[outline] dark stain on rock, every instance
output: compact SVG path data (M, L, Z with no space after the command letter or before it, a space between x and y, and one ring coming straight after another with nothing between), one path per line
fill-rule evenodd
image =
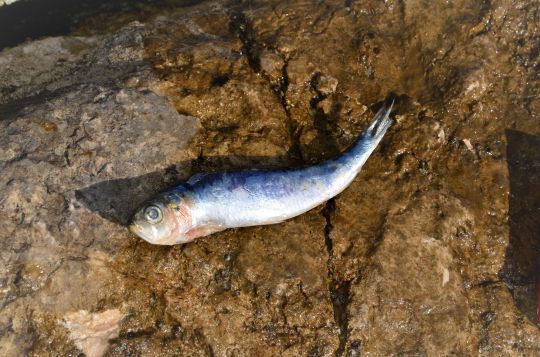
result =
M219 75L213 78L212 85L214 86L218 86L220 87L224 85L228 82L230 81L230 76L226 74L222 75Z

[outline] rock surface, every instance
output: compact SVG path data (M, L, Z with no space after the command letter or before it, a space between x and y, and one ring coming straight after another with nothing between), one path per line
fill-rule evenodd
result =
M539 3L522 1L437 2L417 1L310 2L206 2L162 14L142 23L134 22L109 35L56 37L30 42L0 53L0 327L0 355L33 355L202 355L235 356L270 355L539 355L540 331L537 323L535 281L540 274L540 190L539 13ZM317 163L346 149L390 92L396 96L396 122L351 187L326 204L283 224L226 231L184 246L154 247L131 235L124 226L135 208L153 194L194 173L227 169L292 167Z

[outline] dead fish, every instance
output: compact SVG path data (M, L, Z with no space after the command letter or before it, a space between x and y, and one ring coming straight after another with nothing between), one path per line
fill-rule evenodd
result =
M253 170L199 174L191 177L188 181L158 195L136 212L130 225L130 231L152 244L167 245L182 244L204 236L230 228L275 224L304 213L342 192L353 181L392 123L389 117L392 108L391 104L380 109L371 123L351 147L337 158L314 166L297 169L271 171Z

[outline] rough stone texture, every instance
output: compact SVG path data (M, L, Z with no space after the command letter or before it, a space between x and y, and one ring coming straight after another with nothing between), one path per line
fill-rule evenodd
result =
M107 310L103 312L91 314L84 310L82 310L66 316L64 325L70 332L70 337L74 342L76 346L88 356L102 356L108 348L108 343L110 339L117 338L119 334L119 323L123 317L122 313L118 310Z
M5 355L101 355L202 355L235 356L270 355L539 355L540 333L536 318L535 281L540 273L540 195L539 48L539 5L535 2L498 0L490 2L438 2L437 1L253 2L243 5L209 2L162 14L144 23L133 23L108 36L47 38L0 52L0 295L0 354ZM319 162L347 148L391 91L396 98L395 124L352 186L324 206L280 225L226 231L184 246L154 247L131 235L124 226L134 209L151 195L196 172L253 167L292 167ZM79 336L93 336L109 346L85 351Z

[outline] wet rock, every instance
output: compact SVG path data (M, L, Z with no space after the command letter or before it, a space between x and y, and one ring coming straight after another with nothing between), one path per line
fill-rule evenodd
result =
M350 316L349 325L351 339L363 341L363 348L377 354L386 354L396 350L411 351L428 355L436 354L467 353L474 351L468 343L469 335L463 332L471 328L466 314L470 308L463 285L463 278L459 271L459 263L453 256L453 248L447 232L440 236L432 236L436 226L453 225L457 222L471 220L471 215L454 199L431 194L425 197L411 199L411 209L386 218L386 223L381 227L378 239L370 253L372 264L367 266L359 282L351 287L351 302L348 307ZM391 346L378 337L384 333L393 341ZM437 210L443 210L447 215L442 214ZM448 326L454 327L448 331ZM396 251L402 252L397 256Z
M260 62L261 70L269 76L269 78L277 83L281 78L280 78L283 74L282 72L285 64L282 57L275 53L269 52L261 54L260 58Z
M538 355L540 334L534 311L538 253L536 196L526 194L537 181L534 175L538 146L538 71L536 4L499 1L484 3L365 2L266 3L247 5L207 2L171 11L151 9L160 15L102 35L44 38L0 52L0 198L0 354L123 355L129 354L244 355L479 354ZM152 246L130 234L125 226L134 209L151 195L198 172L248 168L282 168L317 163L346 149L392 91L396 104L394 125L352 185L330 202L283 224L225 231L184 246L166 247Z
M118 310L108 310L95 314L88 313L88 311L82 310L70 314L65 317L65 326L70 332L70 336L74 341L75 345L88 356L98 357L103 355L108 348L108 340L118 337L119 331L119 323L123 316Z
M318 78L316 86L317 90L323 95L328 95L335 92L337 88L338 83L337 79L330 76L322 76Z

